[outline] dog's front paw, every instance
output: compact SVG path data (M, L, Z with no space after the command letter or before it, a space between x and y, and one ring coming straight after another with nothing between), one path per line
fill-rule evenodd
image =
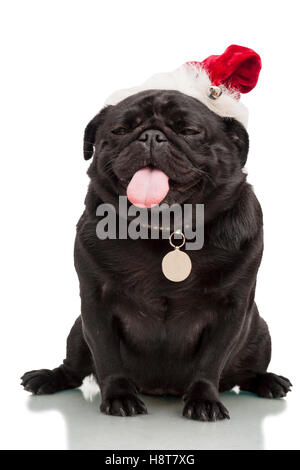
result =
M106 398L101 404L100 409L102 412L110 415L121 416L125 417L126 416L133 416L139 414L147 414L147 410L145 405L136 395L130 395L126 396L122 395L120 396L114 396Z
M183 411L183 416L188 417L186 418L202 421L214 421L226 419L230 419L229 413L222 403L218 400L218 392L215 386L210 381L200 381L193 384L188 390L184 396L183 399L185 403Z
M226 419L230 419L229 413L222 403L218 401L210 401L199 399L188 399L185 404L183 411L183 416L191 419L203 421L214 421Z
M111 378L101 387L102 399L100 410L104 413L117 416L134 416L140 414L147 414L147 410L145 404L138 397L135 388L132 383L124 377L119 377L115 378Z

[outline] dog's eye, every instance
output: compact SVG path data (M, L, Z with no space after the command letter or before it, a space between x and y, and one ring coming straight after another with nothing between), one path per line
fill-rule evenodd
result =
M189 127L185 127L179 130L180 135L181 134L184 135L195 135L200 133L201 132L197 129Z
M128 133L129 131L129 130L123 127L120 127L116 128L111 131L113 134L120 135L124 135Z

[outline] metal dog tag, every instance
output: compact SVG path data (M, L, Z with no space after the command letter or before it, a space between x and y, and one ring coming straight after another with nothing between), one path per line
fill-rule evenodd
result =
M184 252L180 251L180 249L185 243L185 238L182 232L180 232L182 236L183 240L181 244L177 246L172 242L173 232L169 238L170 245L175 249L166 255L165 255L162 261L162 269L163 273L168 280L175 282L180 282L186 279L190 274L192 267L191 258Z

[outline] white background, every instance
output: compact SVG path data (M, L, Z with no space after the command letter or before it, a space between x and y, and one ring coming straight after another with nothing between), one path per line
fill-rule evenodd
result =
M14 449L97 448L266 448L299 448L299 409L298 405L299 367L299 169L299 14L297 1L216 1L212 2L165 0L155 1L28 0L24 1L1 1L0 21L1 67L1 284L1 395L1 447ZM101 416L98 410L99 396L91 403L85 402L78 390L47 397L32 397L19 386L19 376L27 370L56 367L64 357L66 336L80 309L77 278L73 266L73 244L76 223L81 213L88 182L86 172L88 165L82 158L82 138L85 125L98 112L107 96L117 89L136 85L156 72L172 70L188 60L202 60L209 55L221 53L232 43L251 47L262 56L263 67L257 88L241 99L250 109L249 131L251 146L247 167L249 178L263 207L265 227L265 252L258 279L257 300L261 314L268 321L273 341L273 356L270 370L288 376L294 384L294 390L286 400L265 400L249 396L226 395L223 400L231 413L231 422L211 424L191 422L180 417L181 405L178 400L148 399L150 416L124 419Z

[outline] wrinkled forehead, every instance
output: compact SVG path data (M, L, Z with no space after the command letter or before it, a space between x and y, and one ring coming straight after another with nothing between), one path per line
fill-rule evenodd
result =
M171 120L193 120L197 117L199 118L204 115L212 114L208 108L196 99L176 91L163 91L151 90L136 94L127 98L115 106L113 118L121 118L125 121L129 122L133 121L137 123L141 122L145 119L152 117Z

